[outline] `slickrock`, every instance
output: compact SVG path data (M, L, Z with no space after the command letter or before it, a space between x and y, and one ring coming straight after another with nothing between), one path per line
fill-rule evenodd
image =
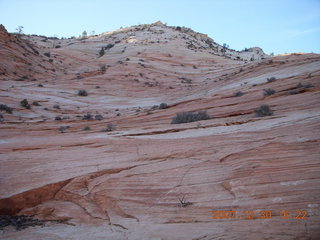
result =
M182 27L171 27L158 23L135 26L83 39L52 39L39 36L9 35L1 24L0 31L1 102L12 109L12 113L1 111L0 134L0 215L27 215L45 222L44 226L29 227L20 231L7 227L0 231L0 239L160 239L164 240L199 239L317 239L320 235L320 107L320 56L316 54L297 54L270 57L257 47L240 52L224 48L207 36ZM170 124L176 113L207 111L211 119L179 124ZM235 218L214 218L214 211L236 211ZM268 105L273 113L269 116L257 116L257 108L264 104ZM22 99L27 99L32 108L27 109L20 105ZM78 90L85 90L88 96L78 96ZM160 103L166 103L167 107L159 108ZM284 218L284 210L291 215ZM273 214L263 218L265 212Z

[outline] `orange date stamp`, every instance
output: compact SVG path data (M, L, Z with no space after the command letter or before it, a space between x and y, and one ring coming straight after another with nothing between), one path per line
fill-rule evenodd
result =
M213 210L212 213L211 219L216 219L214 220L223 219L231 220L242 219L246 220L255 219L270 219L276 217L280 219L292 219L303 220L307 218L308 217L307 212L308 211L302 210L291 211L287 210L282 210L275 212L270 211L272 210L259 210L255 211L251 210L238 211L232 210Z

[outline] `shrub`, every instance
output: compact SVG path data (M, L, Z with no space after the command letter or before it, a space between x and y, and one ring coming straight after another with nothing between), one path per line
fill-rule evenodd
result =
M236 92L233 94L233 97L239 97L244 95L244 93L240 91Z
M64 133L65 130L71 127L69 126L60 126L59 129L60 132L63 133Z
M28 99L23 99L20 103L21 106L27 109L30 109L31 107L27 100Z
M56 45L55 48L61 48L61 45Z
M264 104L259 107L255 109L254 110L255 115L258 117L269 116L273 115L273 112L268 105Z
M0 111L4 111L10 114L12 113L12 108L4 104L0 104Z
M42 87L44 86L40 83L39 85L38 83L38 87Z
M50 58L51 56L50 52L48 52L44 53L45 56Z
M102 65L100 68L100 71L103 73L107 72L106 71L106 65Z
M88 113L82 117L82 120L93 120L93 118L91 114L89 113Z
M103 119L103 116L99 114L97 115L95 115L95 120L99 120L99 121Z
M60 106L57 104L56 103L53 107L53 108L58 109L60 109Z
M307 88L305 89L310 88L314 87L312 84L308 83L304 84L300 83L295 87L298 88Z
M164 109L168 108L168 105L166 103L162 103L159 105L159 109Z
M288 93L291 95L295 95L303 92L303 90L301 89L293 89L295 90L290 90Z
M59 116L57 116L56 115L55 120L59 121L63 119Z
M103 47L102 47L100 51L99 52L100 57L102 57L105 53L105 51Z
M187 112L177 113L176 116L172 118L171 124L176 124L192 122L203 120L207 120L211 118L210 117L207 113L206 111L200 111L197 113Z
M89 128L91 127L87 126L83 128L82 131L87 131L91 129Z
M269 96L274 94L275 92L275 90L270 88L266 89L263 89L264 95L265 96Z
M105 132L109 132L115 130L115 125L111 123L108 123L107 127L101 131Z
M78 93L79 96L88 96L88 94L86 90L79 90Z
M31 105L37 106L41 106L37 101L35 101L31 103L33 104Z
M267 78L267 82L271 83L269 82L273 82L277 79L274 77L269 77L271 78Z
M109 44L105 47L103 48L107 50L108 50L112 48L113 46L114 48L114 44Z

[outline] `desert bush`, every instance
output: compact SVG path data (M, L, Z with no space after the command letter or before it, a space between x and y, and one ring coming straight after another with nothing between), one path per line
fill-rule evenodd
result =
M100 51L99 52L100 57L102 57L105 53L105 51L103 47L102 47Z
M300 83L295 87L298 88L305 88L305 89L314 87L312 84L308 83L304 84Z
M66 129L70 128L70 126L60 126L59 129L60 132L63 133L64 133Z
M60 109L60 106L57 104L56 103L53 107L53 108L58 109Z
M260 117L266 116L270 116L273 115L273 112L268 105L264 104L259 107L254 109L255 116Z
M197 113L189 112L185 112L177 113L175 117L172 118L171 124L176 124L192 122L203 120L207 120L211 118L210 117L207 113L206 111L200 111Z
M91 129L89 128L91 127L87 126L83 128L82 131L87 131Z
M12 108L4 104L0 104L0 111L4 111L10 114L12 113Z
M24 100L20 101L20 105L25 108L28 109L32 108L31 107L27 100L28 99L22 99Z
M13 216L1 215L0 218L0 228L2 232L3 230L3 228L10 226L15 228L15 230L20 231L29 227L39 226L43 226L45 225L45 221L40 220L30 217L23 215L17 215Z
M114 130L115 130L115 125L112 123L108 123L106 128L101 131L104 132L110 132Z
M86 90L79 90L78 93L79 96L88 96L88 94Z
M82 117L82 120L93 120L93 116L89 113L88 113Z
M59 121L63 119L59 116L57 116L56 115L55 120Z
M100 68L100 71L103 73L107 72L106 71L106 65L102 65Z
M103 116L99 114L97 115L95 115L95 120L99 120L99 121L103 119Z
M273 82L277 79L274 77L269 77L271 78L267 78L267 82L271 83L269 82Z
M269 96L274 94L275 92L275 90L270 88L266 89L263 89L264 96Z
M39 85L38 83L38 87L42 87L44 86L40 83Z
M50 52L48 52L44 53L45 56L50 58L51 56Z
M293 89L295 90L291 90L287 93L289 93L289 95L295 95L303 92L303 90L301 89Z
M105 47L103 48L107 50L108 50L112 48L113 46L114 48L114 44L109 44Z
M61 48L61 45L56 45L55 48Z
M240 91L236 92L233 94L233 97L239 97L244 95L244 93Z
M37 106L41 106L37 101L35 101L31 103L33 104L31 105Z
M164 109L168 108L168 105L166 103L162 103L159 105L159 109Z

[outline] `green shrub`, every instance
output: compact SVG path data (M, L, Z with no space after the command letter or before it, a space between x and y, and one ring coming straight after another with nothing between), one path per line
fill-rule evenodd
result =
M37 106L41 106L37 101L35 101L31 103L33 104L31 105Z
M0 104L0 111L4 111L10 114L12 113L12 108L4 104Z
M89 128L91 127L87 126L83 128L82 131L87 131L91 129Z
M103 47L102 47L100 51L99 52L100 57L102 57L105 53L105 51Z
M27 100L28 99L23 99L20 103L21 106L27 109L30 109L31 107Z
M263 89L264 95L265 96L269 96L274 94L275 92L275 90L270 88L266 89Z
M254 110L255 116L259 117L268 116L272 116L273 114L273 112L268 105L264 104L259 107L255 109Z
M211 118L210 117L207 113L206 111L200 111L197 113L189 112L185 112L177 113L175 117L172 118L171 124L176 124L192 122L203 120L207 120Z
M93 120L93 116L89 113L87 113L87 114L83 116L82 120Z
M269 77L271 78L267 78L267 82L270 82L268 83L276 81L276 78L274 77Z
M162 103L159 105L159 109L164 109L168 108L168 105L166 103Z
M79 90L78 93L79 96L88 96L88 94L86 90Z
M101 131L104 132L110 132L114 130L115 130L115 125L112 123L108 123L107 127Z
M239 97L244 95L244 93L240 91L236 92L233 94L233 97Z
M99 121L103 119L103 116L99 114L97 115L95 115L95 120L99 120Z

